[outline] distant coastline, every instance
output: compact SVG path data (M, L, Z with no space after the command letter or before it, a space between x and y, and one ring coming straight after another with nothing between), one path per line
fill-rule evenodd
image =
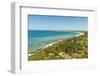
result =
M44 49L48 47L53 45L54 44L59 43L57 42L62 42L64 40L62 39L63 40L59 40L55 42L52 42L52 43L45 45L47 46L45 46L40 49ZM79 34L74 37L78 37L85 34L82 32L79 33ZM29 56L33 55L31 54L31 53L27 55Z
M58 40L54 42L50 43L40 49L44 49L48 47L53 45L54 44L55 44L64 40L65 39L60 39L62 40ZM78 37L85 34L84 33L84 32L81 32L77 35L73 37ZM28 56L34 55L33 54L33 53L29 53ZM72 32L71 29L70 31ZM75 30L74 32L76 32ZM78 30L77 32L79 32ZM62 30L61 29L61 31L62 31ZM66 32L66 31L65 30L65 32ZM69 32L69 31L68 30L68 32Z
M34 51L47 45L55 42L69 38L70 38L80 35L80 33L81 32L77 31L72 30L74 31L62 30L29 30L28 33L28 53L30 53Z
M66 40L68 41L68 40L72 40L73 41L73 40L79 40L77 42L80 43L78 47L80 46L81 43L80 43L80 40L81 40L81 42L86 42L84 44L87 44L87 32L81 32L77 35L75 37L72 38L64 39L64 40L63 39L55 42L52 42L52 43L48 44L40 49L38 49L39 50L28 54L28 59L30 61L30 60L42 60L43 59L43 60L48 60L49 58L47 57L47 58L45 58L47 54L50 54L50 56L53 56L56 57L56 56L54 56L54 55L56 51L54 53L49 53L49 51L48 52L46 52L46 49L48 50L50 48L54 46L57 46L58 44L63 43L65 44L65 42ZM80 51L80 54L78 54L76 51L75 56L73 52L72 56L70 56L70 54L65 53L62 51L62 52L59 52L57 56L59 57L57 59L69 59L69 58L87 58L87 50ZM83 47L85 48L85 46L87 47L86 45L82 45L82 47L80 47L80 49ZM43 55L44 56L44 58L41 58L41 55ZM85 41L83 41L85 37ZM81 55L81 52L82 52L82 55ZM54 58L55 60L56 58ZM66 43L69 44L69 43ZM77 49L77 46L76 49ZM61 48L59 47L59 48ZM35 58L35 57L37 57ZM74 44L73 44L74 45ZM76 44L75 44L76 45ZM87 49L87 48L86 48ZM40 57L39 56L40 56ZM38 58L39 57L39 58ZM39 58L40 58L40 59ZM52 59L52 58L51 58Z

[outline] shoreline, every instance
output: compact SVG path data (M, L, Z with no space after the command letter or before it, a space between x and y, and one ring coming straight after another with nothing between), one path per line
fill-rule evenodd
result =
M59 42L63 41L63 39L55 42L53 42L43 47L42 49L46 48L53 45L54 44L58 43ZM78 37L84 35L84 33L82 31L81 33L75 36L76 37Z
M81 33L77 35L74 37L78 37L85 34L83 32L79 32Z
M55 42L50 43L45 46L40 49L43 49L50 47L48 46L52 46L52 45L63 41L63 39ZM84 35L84 32L80 32L79 34L74 37L78 37ZM28 56L30 56L34 54L35 53L29 53Z

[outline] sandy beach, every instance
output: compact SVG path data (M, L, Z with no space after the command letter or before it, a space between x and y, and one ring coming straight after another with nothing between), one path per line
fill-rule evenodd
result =
M82 32L79 34L75 36L78 37L82 35L84 35L84 33Z
M59 42L63 41L64 40L60 40L55 42L54 42L47 45L43 47L43 49L53 45L54 44L58 43ZM81 33L75 36L76 37L78 37L85 34L82 32Z
M52 45L62 41L64 40L58 40L60 41L53 42L49 44L48 44L41 49L43 49L48 48L46 47L52 46ZM79 34L74 37L78 37L85 34L82 32L79 33ZM28 54L28 56L30 56L34 54L35 53L32 53Z

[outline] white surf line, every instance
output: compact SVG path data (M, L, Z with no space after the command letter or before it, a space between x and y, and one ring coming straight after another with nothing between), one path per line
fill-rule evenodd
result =
M58 43L59 42L64 41L62 40L58 40L60 41L53 42L49 44L48 44L41 49L43 49L53 45L54 44Z
M85 34L83 32L79 32L81 33L77 35L74 37L78 37Z
M64 40L58 40L60 41L53 42L49 44L48 44L45 46L40 49L44 49L50 46L52 46L52 45L62 41ZM34 53L30 53L30 54L27 55L29 56L34 55Z
M60 40L55 42L54 42L47 45L42 48L43 49L53 45L54 44L58 43L59 42L63 41L64 40ZM79 32L81 33L77 35L74 37L78 37L85 34L83 32Z

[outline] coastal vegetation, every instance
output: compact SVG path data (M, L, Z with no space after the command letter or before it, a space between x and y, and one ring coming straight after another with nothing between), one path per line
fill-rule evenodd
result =
M88 35L87 34L89 33L85 32L81 32L84 33L82 35L71 38L66 39L58 41L58 42L52 44L52 45L35 50L37 51L31 52L31 55L28 56L28 60L30 61L35 60L47 60L62 59L79 59L88 58Z

